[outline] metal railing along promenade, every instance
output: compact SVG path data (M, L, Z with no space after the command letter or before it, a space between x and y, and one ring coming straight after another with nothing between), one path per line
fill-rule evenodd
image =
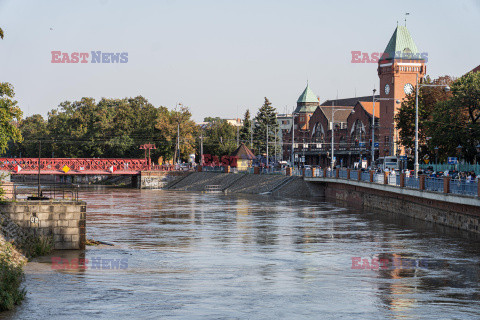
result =
M289 171L292 176L298 176L308 178L334 178L381 184L387 184L392 186L443 193L449 193L474 197L478 197L480 193L478 182L474 181L453 179L446 177L441 178L424 176L418 178L407 176L403 174L403 179L399 173L374 172L361 170L341 169L330 170L330 168L324 169L316 167L302 169L298 168L288 168ZM250 167L243 173L255 174L287 175L287 168L277 169L271 168ZM225 172L225 166L212 167L204 166L201 171L216 172Z
M299 169L293 170L293 175L299 176L303 176L307 178L317 177L336 178L344 180L348 179L350 180L368 182L380 184L387 184L393 186L443 193L450 193L454 194L479 197L480 192L478 182L475 181L452 179L447 178L447 183L444 178L422 176L418 178L403 176L403 186L401 176L399 173L394 174L381 172L375 172L372 174L368 171L349 170L345 169L335 170L328 169L324 170L320 168L308 168L303 171ZM445 192L445 184L448 183L448 192Z

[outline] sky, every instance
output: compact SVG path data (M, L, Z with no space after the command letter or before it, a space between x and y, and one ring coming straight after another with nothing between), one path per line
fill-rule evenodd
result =
M97 99L145 96L153 105L173 108L179 103L189 107L196 122L209 115L227 118L241 117L248 108L254 115L267 97L280 113L291 112L307 83L322 100L369 95L379 84L376 63L352 63L352 51L383 52L398 23L404 25L405 13L409 13L406 24L420 52L428 53L427 74L434 78L442 75L461 76L480 64L480 0L393 1L247 0L238 1L222 0L183 1L179 0L135 1L108 0L74 1L44 1L0 0L0 26L6 35L0 42L0 82L10 82L15 88L16 98L25 115L40 114L44 116L62 102L80 100L83 96ZM68 53L100 51L104 53L128 53L128 63L91 63L91 55L86 63L52 63L52 50Z

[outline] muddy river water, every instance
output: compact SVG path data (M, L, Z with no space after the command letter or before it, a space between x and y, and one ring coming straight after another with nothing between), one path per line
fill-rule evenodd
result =
M0 318L15 319L480 319L479 297L480 249L478 238L460 232L407 218L348 209L317 199L290 199L265 196L232 195L122 189L98 189L82 191L81 198L88 202L87 225L88 238L102 241L113 245L89 246L85 252L59 251L28 264L24 283L28 292L26 301L12 312L1 314Z

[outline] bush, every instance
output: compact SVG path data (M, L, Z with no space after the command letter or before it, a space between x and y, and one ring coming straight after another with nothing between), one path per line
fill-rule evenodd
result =
M20 304L26 294L25 288L19 288L24 277L23 271L22 269L23 263L16 260L13 253L13 248L11 244L5 243L0 249L0 311L11 310L16 305Z
M22 242L17 244L17 248L28 258L32 258L46 255L50 254L53 250L54 244L52 236L39 236L29 235L20 241Z

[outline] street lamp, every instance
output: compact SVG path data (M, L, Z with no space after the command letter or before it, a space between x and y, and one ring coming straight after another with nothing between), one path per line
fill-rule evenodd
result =
M371 156L371 165L373 168L374 160L374 156L375 158L374 152L375 154L375 149L374 145L375 145L374 139L375 127L375 103L376 101L395 100L394 98L375 98L375 95L376 89L373 89L373 93L372 97L373 105L372 125L372 137ZM401 103L400 100L396 100L396 104L400 104Z
M352 109L334 109L333 108L332 106L332 114L331 127L332 125L331 132L332 137L331 140L331 168L333 172L334 166L334 114L338 111L349 111L351 110L351 114L353 114L356 112Z
M476 149L477 153L475 159L477 160L475 161L477 165L478 163L477 157L480 152L480 142L476 147Z
M434 147L436 157L435 160L436 165L438 165L438 157L439 149L437 145L435 148Z
M456 149L457 149L457 151L460 158L461 154L463 147L459 144Z
M418 79L418 72L416 75L416 89L415 110L415 162L414 166L415 178L418 178L419 163L418 154L418 132L419 128L418 120L419 122L418 111L418 103L419 87L425 86L426 87L443 87L446 93L450 91L450 87L447 85L443 85L423 84L419 84Z
M292 115L292 144L291 149L292 147L291 158L291 163L293 169L294 167L294 140L295 134L294 136L295 127L295 123L294 121L295 117L295 113L293 110Z

